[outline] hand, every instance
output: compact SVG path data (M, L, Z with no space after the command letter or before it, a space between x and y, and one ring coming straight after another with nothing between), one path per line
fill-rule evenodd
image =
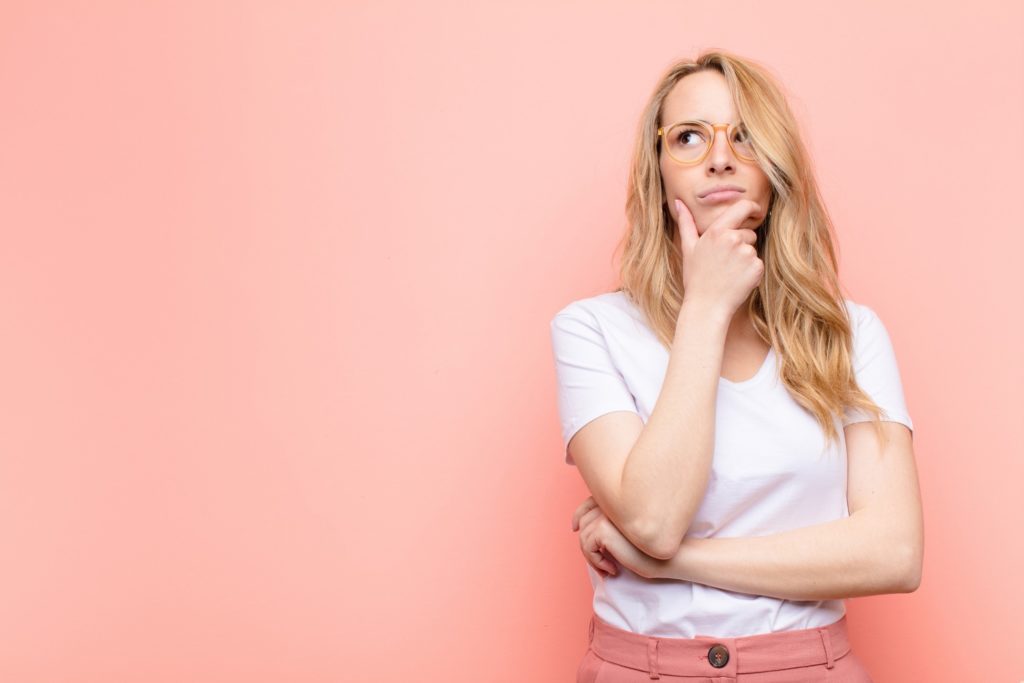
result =
M692 214L684 203L676 198L675 205L680 241L680 254L682 265L684 299L703 299L714 305L722 305L730 315L735 312L759 283L765 265L757 255L755 230L738 227L750 218L761 222L765 214L761 206L749 199L738 199L724 210L699 237Z
M572 527L574 531L579 530L580 545L585 558L603 578L618 574L617 562L638 575L647 578L664 578L667 574L667 566L670 561L651 557L635 547L604 514L592 497L588 497L576 510L573 517Z

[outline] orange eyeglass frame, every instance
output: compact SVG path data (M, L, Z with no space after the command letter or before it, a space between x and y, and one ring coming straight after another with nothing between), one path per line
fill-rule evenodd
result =
M667 141L667 131L679 125L686 124L693 124L702 128L708 132L710 128L709 142L704 152L698 159L688 162L679 160L668 151L669 156L678 163L685 165L692 165L701 163L711 151L719 130L725 130L726 138L731 150L737 158L750 162L756 161L756 156L747 157L738 152L732 143L731 136L736 126L741 124L728 124L724 123L710 124L695 120L680 121L667 127L659 127L657 133L660 139Z

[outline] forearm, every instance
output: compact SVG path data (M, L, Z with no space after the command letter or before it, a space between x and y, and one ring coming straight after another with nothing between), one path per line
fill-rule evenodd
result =
M841 519L765 536L728 538L685 538L678 553L665 565L669 577L689 581L736 592L795 600L840 599L870 595L906 592L909 552L868 514L855 514Z
M704 495L709 474L714 442L715 406L725 338L728 330L729 318L722 309L696 301L688 301L682 305L661 391L649 418L625 462L621 478L621 497L623 508L633 512L627 517L635 522L634 535L645 539L645 548L668 560L675 554Z

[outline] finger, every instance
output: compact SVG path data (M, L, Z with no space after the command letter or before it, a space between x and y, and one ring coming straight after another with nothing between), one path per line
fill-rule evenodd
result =
M579 537L580 548L583 554L588 563L596 569L600 571L600 554L597 549L594 534L585 528Z
M705 232L736 229L749 218L756 218L759 222L763 217L762 206L750 199L738 199L727 207L712 223Z
M592 509L597 506L596 501L594 501L593 497L589 497L575 510L572 520L572 530L577 531L580 527L580 521L581 517Z
M604 576L613 576L617 574L617 570L614 565L614 563L603 555L599 555L600 559L596 567Z
M757 234L755 230L746 228L736 230L741 240L741 241L751 245L756 245L757 238Z
M594 507L582 516L579 521L579 528L581 532L597 521L603 516L603 512L598 507Z
M603 548L599 545L593 536L588 536L585 542L582 543L584 554L589 564L595 568L602 576L609 574L615 574L617 571L613 561L607 557Z
M676 199L675 202L677 224L679 229L681 245L684 258L692 253L696 243L699 238L695 222L689 210L681 200Z
M591 496L586 499L578 506L574 512L572 520L572 527L574 531L578 530L580 517L588 511L592 506L596 504Z
M617 566L614 559L601 542L600 535L596 531L585 535L581 542L589 563L593 566L600 572L613 575L617 574Z

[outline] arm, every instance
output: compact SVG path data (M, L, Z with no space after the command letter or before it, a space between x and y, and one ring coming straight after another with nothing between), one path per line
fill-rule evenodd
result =
M923 525L910 430L898 423L882 423L889 442L884 451L877 446L870 423L855 423L845 428L849 461L848 494L850 517L765 536L740 538L684 539L679 552L664 566L665 577L691 581L733 591L792 600L820 600L914 591L920 584L923 553Z
M880 541L874 519L861 513L837 520L767 536L731 538L685 538L679 551L666 568L666 577L695 582L731 591L791 600L818 600L847 598L912 590L903 555L893 551L894 542Z
M683 300L663 385L651 415L628 455L623 467L618 495L623 517L632 522L628 533L649 555L668 560L676 554L704 495L709 475L714 442L715 404L726 335L730 319L721 309L697 300Z

